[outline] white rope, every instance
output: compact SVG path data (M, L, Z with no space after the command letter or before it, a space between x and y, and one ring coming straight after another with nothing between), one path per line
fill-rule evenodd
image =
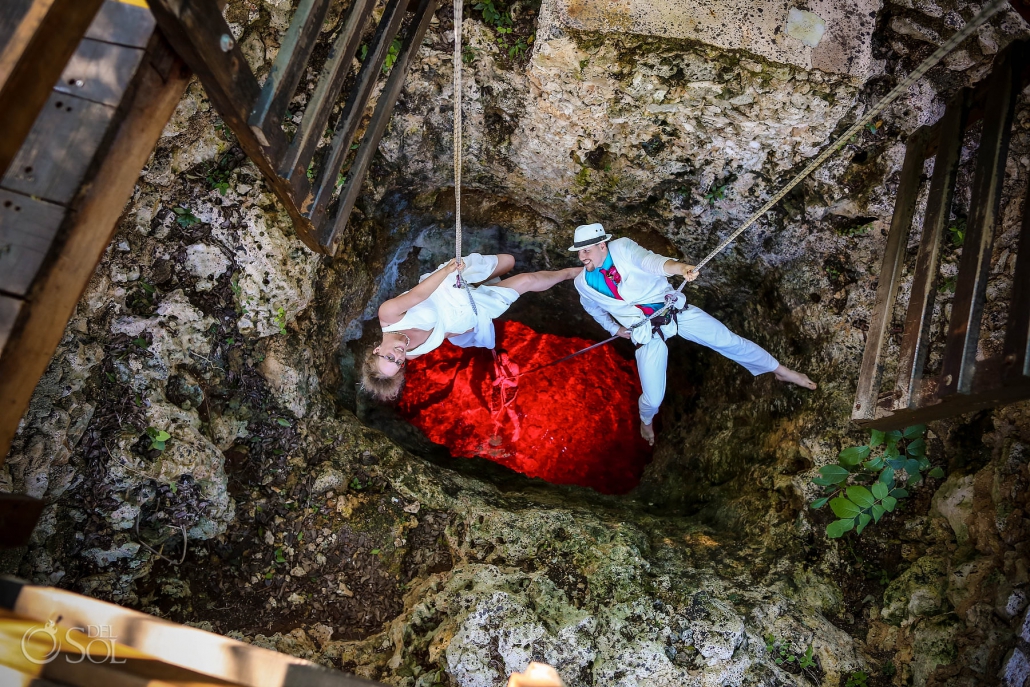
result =
M696 265L694 269L699 270L716 256L790 192L796 186L826 161L830 157L844 147L853 136L858 133L879 114L902 95L928 71L937 64L983 24L1008 4L1008 0L992 0L981 12L943 44L861 118L841 135L836 141L813 160L794 178L759 209L746 220L744 224L725 239L710 253ZM641 321L636 326L665 315L672 306L668 304L649 318ZM676 291L681 293L687 283L684 279Z
M465 289L474 313L478 317L478 310L470 287L461 274L462 244L461 199L462 171L462 71L463 62L462 57L463 0L453 0L454 43L453 64L453 154L455 209L455 261L459 268L456 278L456 286Z
M461 191L462 173L462 46L461 37L463 22L463 0L453 0L454 42L453 67L453 156L454 178L455 208L455 260L460 262L462 255Z

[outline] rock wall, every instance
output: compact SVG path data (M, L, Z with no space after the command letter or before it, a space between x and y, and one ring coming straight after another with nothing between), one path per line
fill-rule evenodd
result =
M451 251L451 20L448 6L426 36L337 258L321 260L297 242L285 215L194 82L168 126L26 415L0 476L0 489L46 498L49 506L28 550L2 554L3 570L127 604L397 685L493 685L534 658L556 664L569 685L701 685L844 684L860 670L876 685L1024 685L1030 666L1027 494L1030 427L1025 404L932 424L929 456L948 476L916 484L905 506L856 538L826 539L827 514L810 509L815 471L862 437L847 421L905 139L916 127L939 117L949 93L986 75L993 55L1027 28L1013 12L998 17L707 269L690 299L821 383L815 395L779 386L679 340L671 346L670 376L691 384L669 388L654 461L636 493L620 499L535 483L478 461L457 461L354 392L354 361L377 332L370 323L378 303L410 285ZM826 3L799 8L824 15L829 39L852 47L855 61L834 67L792 36L774 38L786 52L769 52L739 38L648 29L643 4L614 4L616 21L592 22L586 2L508 3L512 34L499 33L482 11L466 8L466 245L472 250L513 252L520 270L567 266L571 226L592 219L659 252L696 261L829 139L974 14L974 6L924 1L864 5L873 23L845 40ZM991 279L984 353L991 354L1005 325L997 304L1011 287L1015 240L1030 163L1030 106L1021 98ZM231 2L226 14L252 66L265 74L288 24L290 2ZM510 312L544 331L599 335L570 290L557 289ZM968 139L959 188L968 189L976 131ZM311 76L291 104L298 120L315 79ZM336 3L323 31L329 42L345 7ZM956 199L955 228L969 210L967 191ZM958 245L945 256L945 275L955 273Z

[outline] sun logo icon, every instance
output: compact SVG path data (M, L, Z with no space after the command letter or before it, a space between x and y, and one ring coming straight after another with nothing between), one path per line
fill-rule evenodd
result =
M57 627L53 620L47 620L44 626L31 628L24 633L21 642L22 655L29 661L38 665L44 665L55 659L59 653L60 642L58 638Z

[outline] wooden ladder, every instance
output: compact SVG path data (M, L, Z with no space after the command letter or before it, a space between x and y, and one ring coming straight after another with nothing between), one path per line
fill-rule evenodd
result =
M973 88L963 88L949 101L940 122L916 130L908 140L859 378L852 418L859 425L883 430L896 429L1030 398L1030 191L1026 194L1002 355L978 362L977 351L1016 99L1030 76L1030 41L1013 42L996 59L990 76ZM935 376L924 376L930 345L931 326L939 279L940 256L949 222L963 139L971 125L983 119L968 217L940 372ZM925 160L936 156L899 349L888 352L889 336L898 293L904 278L906 250ZM889 359L897 361L897 374L892 388L881 391L882 378Z
M264 85L258 83L214 0L149 0L159 25L188 65L198 74L208 95L250 158L254 160L293 220L296 235L314 252L335 255L364 179L403 86L407 70L422 41L440 0L409 0L389 0L333 132L332 141L321 160L316 162L317 149L361 41L361 37L376 0L355 0L335 41L295 135L289 140L282 127L287 108L306 69L329 5L329 0L301 0ZM395 60L342 184L338 184L369 101L389 56ZM408 9L412 15L405 30L400 31Z

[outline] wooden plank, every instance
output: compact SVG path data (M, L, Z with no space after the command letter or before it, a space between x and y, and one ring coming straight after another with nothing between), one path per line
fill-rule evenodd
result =
M64 218L66 209L62 206L0 189L0 291L24 298Z
M117 0L106 0L87 30L85 37L90 39L143 49L146 47L156 25L154 18L149 9Z
M1020 378L1030 376L1030 188L1026 188L1022 224L1017 246L1016 259L1003 355L1005 362L1004 378L1008 384L1014 383Z
M39 117L5 177L0 182L0 186L24 194L67 205L75 195L90 164L115 113L115 108L52 91L48 104Z
M972 388L981 320L990 266L997 215L1000 205L1010 133L1016 98L1019 71L1015 65L1022 66L1023 46L1014 45L1007 48L996 62L990 77L990 88L979 146L976 170L971 191L970 212L962 251L937 394L942 397L954 393L969 394Z
M45 504L42 500L24 495L0 493L0 549L8 549L26 546L33 531L41 515Z
M329 152L322 161L314 188L313 204L304 208L315 227L322 227L328 206L336 189L336 180L349 153L353 139L364 116L365 108L373 92L391 46L404 18L407 0L393 0L384 12L368 54L361 67L354 87L349 94L343 111L337 124ZM409 26L408 35L402 42L403 53L421 15L416 15ZM401 87L407 69L406 64L402 64L399 53L391 71L401 70ZM379 98L381 102L390 86L386 85ZM374 114L370 127L377 121ZM392 113L392 102L386 117ZM361 153L360 149L355 156L355 161ZM363 172L359 177L359 184L363 179Z
M23 300L0 294L0 354L1 356L10 334L13 330L18 316L23 305ZM3 457L0 455L0 465L3 461Z
M84 39L70 60L53 90L87 100L112 106L118 105L130 80L143 56L143 50L89 39Z
M379 96L374 113L368 125L350 170L348 181L340 195L335 213L330 224L324 226L319 238L322 248L331 255L335 254L354 205L361 190L365 176L392 115L393 109L404 85L410 63L419 50L424 36L439 5L439 0L420 0L415 18L409 26L402 47L385 86Z
M4 48L11 38L25 16L32 4L32 0L6 0L0 4L0 53Z
M344 27L334 42L330 54L298 128L279 168L279 174L291 184L295 198L306 198L310 189L306 176L306 172L327 124L361 41L361 35L375 4L375 0L355 0ZM396 10L403 0L392 0L392 4L385 10L379 26L383 31L402 15ZM373 87L378 72L367 75L363 65L354 90L362 89L361 84L371 78ZM366 55L366 64L376 56ZM307 204L302 204L302 211L307 212ZM362 93L368 90L367 83Z
M296 235L313 250L320 250L311 224L298 208L291 186L276 173L287 146L285 134L276 128L267 132L249 127L249 116L260 94L260 88L254 75L247 64L216 4L211 0L150 0L150 7L162 32L185 62L196 71L209 98L237 137L241 147L263 173L269 185L284 205L293 222Z
M964 87L948 103L940 130L940 138L929 191L920 244L906 317L899 359L899 372L896 384L897 397L894 406L898 408L908 407L916 395L916 386L921 379L929 348L929 335L935 301L940 249L945 226L950 217L953 194L960 157L969 89Z
M50 91L100 6L103 0L34 0L0 54L0 132L0 177L7 171L41 110L46 104Z
M14 613L24 618L41 621L56 619L58 630L102 626L111 638L117 640L118 649L208 678L245 687L360 687L378 684L322 667L298 658L234 640L217 634L175 623L139 612L63 590L25 584L18 588L12 604ZM177 677L171 669L169 679Z
M70 214L60 232L61 243L53 247L29 294L0 358L0 465L9 450L10 442L35 387L63 334L66 324L111 238L117 221L137 182L139 174L184 92L191 73L172 54L171 46L156 33L148 50L148 57L136 74L121 110L124 114L104 139L108 145L91 174L91 182L77 199L74 213ZM166 80L161 76L169 59L175 60Z
M330 0L301 0L288 28L249 121L251 126L255 126L262 130L281 127L283 116L307 67L312 52L317 42Z
M853 420L871 419L875 416L876 404L884 364L883 351L905 260L907 242L915 206L919 191L924 160L924 145L928 127L922 127L911 134L908 140L896 198L896 202L879 277L875 303L867 336L852 416Z

